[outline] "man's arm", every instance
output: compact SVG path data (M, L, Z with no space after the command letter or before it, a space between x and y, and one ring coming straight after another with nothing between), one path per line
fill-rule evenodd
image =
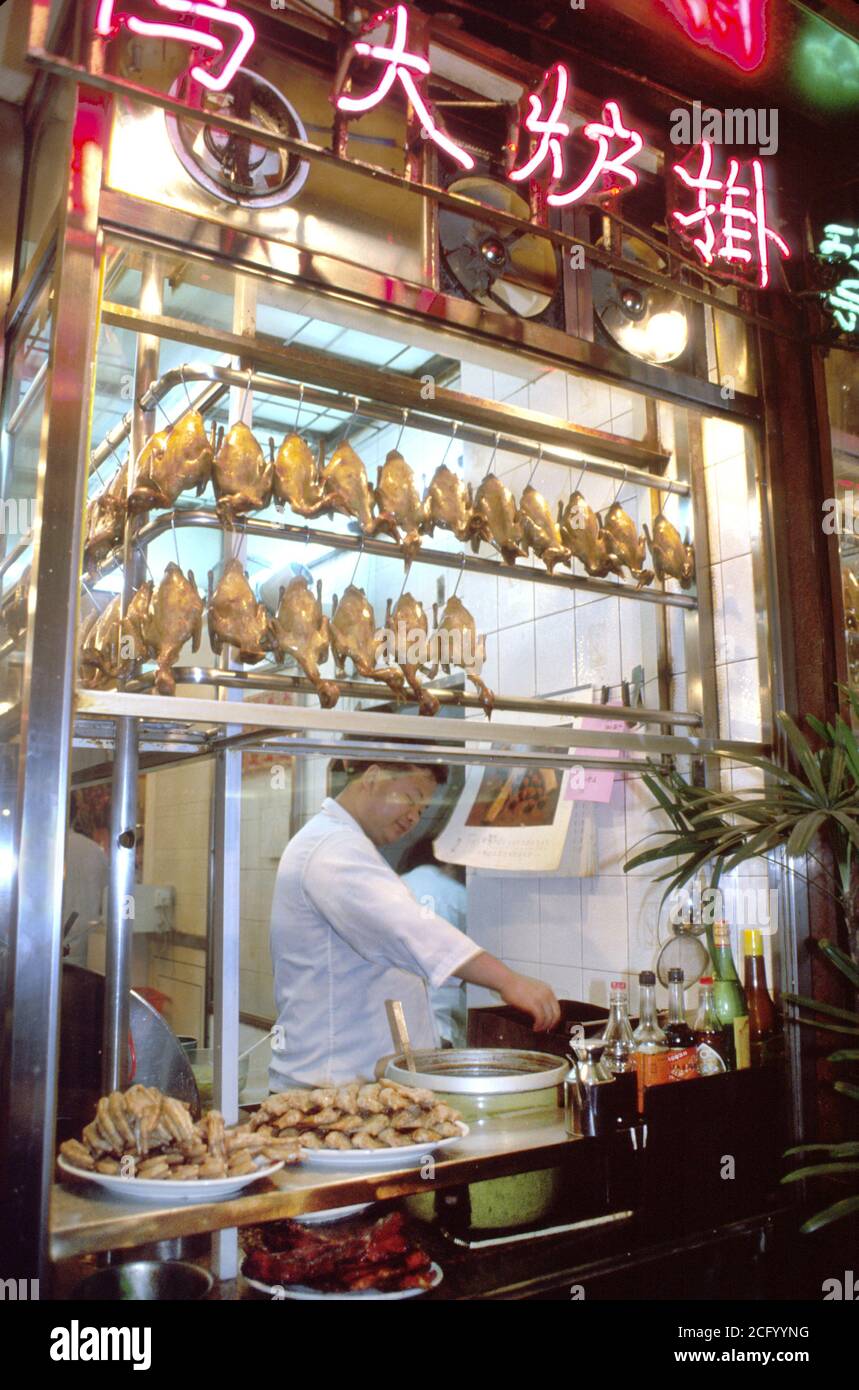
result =
M537 1032L548 1031L560 1021L560 1008L553 990L543 982L514 972L502 962L486 951L480 951L452 973L462 980L498 992L505 1002L531 1015Z

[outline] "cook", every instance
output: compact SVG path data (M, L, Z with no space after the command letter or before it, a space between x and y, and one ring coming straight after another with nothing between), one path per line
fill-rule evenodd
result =
M293 1084L345 1083L357 1077L373 1078L378 1059L393 1050L384 1002L401 999L413 1045L418 1049L439 1045L427 992L453 976L499 993L504 1001L530 1014L537 1032L551 1028L560 1018L559 1004L550 986L515 972L417 900L380 854L379 847L392 844L414 828L439 784L446 783L447 769L437 765L352 763L352 778L336 799L326 798L320 811L291 839L280 860L273 898L270 937L278 1018L269 1077L271 1087L279 1091Z

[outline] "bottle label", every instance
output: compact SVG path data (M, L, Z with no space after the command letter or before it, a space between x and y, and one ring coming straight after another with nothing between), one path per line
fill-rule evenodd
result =
M733 1026L736 1066L738 1070L747 1068L751 1066L750 1048L749 1019L746 1014L733 1018Z
M645 1092L648 1087L665 1084L672 1079L669 1074L669 1053L667 1049L657 1052L650 1053L640 1052L635 1054L637 1078L637 1101L639 1113L644 1113L644 1100Z
M722 1056L709 1044L701 1043L698 1047L699 1075L714 1075L727 1071L726 1064Z
M688 1047L671 1049L668 1053L668 1080L672 1082L694 1079L699 1075L698 1064L698 1049L694 1046Z

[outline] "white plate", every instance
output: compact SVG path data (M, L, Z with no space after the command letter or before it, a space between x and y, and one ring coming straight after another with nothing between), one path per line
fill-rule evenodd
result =
M156 1201L168 1207L188 1203L211 1201L232 1195L263 1177L269 1177L285 1166L282 1160L257 1169L254 1173L216 1179L168 1180L164 1179L126 1178L89 1171L76 1167L61 1154L58 1158L58 1167L66 1175L91 1182L104 1188L114 1196L133 1201Z
M428 1154L459 1144L470 1132L468 1125L458 1120L456 1124L461 1134L449 1138L393 1148L336 1150L330 1149L299 1149L302 1161L312 1166L343 1168L398 1168L419 1166L421 1159Z
M307 1225L326 1224L340 1221L364 1211L375 1204L371 1202L348 1206L340 1208L313 1212L290 1218L298 1224Z
M413 1288L395 1291L379 1291L371 1289L353 1292L325 1292L301 1285L281 1285L271 1286L243 1275L244 1280L250 1287L271 1297L274 1301L287 1300L307 1301L315 1300L360 1301L364 1300L385 1301L397 1301L416 1297L428 1292L429 1288ZM437 1263L433 1262L430 1267L432 1282L429 1287L434 1289L442 1282L443 1272Z

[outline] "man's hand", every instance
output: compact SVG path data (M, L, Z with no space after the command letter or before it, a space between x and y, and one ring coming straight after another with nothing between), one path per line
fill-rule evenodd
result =
M561 1015L559 1003L551 987L539 980L511 972L510 980L501 991L502 997L506 1003L531 1015L536 1033L548 1031L558 1024Z
M495 991L509 1004L531 1015L536 1032L548 1031L560 1021L560 1006L552 989L543 982L517 973L486 951L479 951L452 974L466 981Z

